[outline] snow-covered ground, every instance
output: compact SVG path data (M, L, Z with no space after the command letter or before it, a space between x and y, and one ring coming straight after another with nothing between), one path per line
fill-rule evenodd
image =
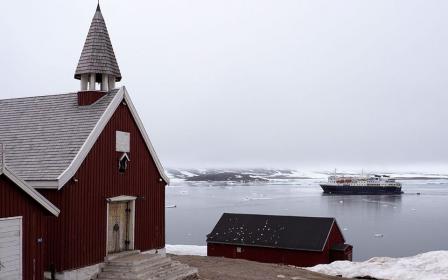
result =
M166 245L166 253L176 255L189 255L206 256L207 254L207 246L189 245Z
M312 271L334 276L339 275L349 278L370 276L378 279L397 280L448 280L448 251L433 251L410 257L398 258L380 257L376 257L364 262L357 262L339 261L324 265L320 265L313 267L307 269Z
M364 277L368 276L380 279L391 280L448 280L448 251L433 251L410 257L398 258L380 257L376 257L364 262L337 261L326 265L320 265L306 269L312 271L334 276L341 275L348 278L360 277ZM207 256L207 246L185 245L166 245L166 252L170 254L181 255L188 255Z

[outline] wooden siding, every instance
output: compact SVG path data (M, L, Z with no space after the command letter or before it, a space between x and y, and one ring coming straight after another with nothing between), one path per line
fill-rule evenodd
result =
M305 267L314 266L318 264L325 264L330 263L330 248L335 244L344 242L343 236L337 226L333 225L327 242L322 252L296 250L273 248L258 247L221 244L207 243L207 255L212 256L245 259L261 262L272 263L278 263ZM237 252L237 247L241 248L241 252Z
M22 228L23 232L23 237L22 244L23 252L22 257L23 279L34 279L39 280L43 279L44 244L46 240L45 235L45 215L48 215L47 211L31 198L4 175L0 175L0 218L5 218L9 217L22 216L23 222ZM38 238L43 238L44 243L38 243Z
M46 268L53 263L57 271L61 271L79 268L103 262L107 249L106 239L107 231L107 198L123 195L138 197L135 207L135 249L143 251L163 248L165 244L165 182L160 180L160 175L147 147L129 110L126 105L121 103L76 174L61 190L41 190L41 193L45 196L61 210L59 218L50 218L48 255L46 257ZM116 130L130 132L131 142L130 160L126 173L118 173L118 161L123 153L115 151Z

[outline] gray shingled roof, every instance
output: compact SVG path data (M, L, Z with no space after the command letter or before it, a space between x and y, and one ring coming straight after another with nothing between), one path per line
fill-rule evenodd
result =
M4 160L3 157L3 145L0 141L0 172L1 174L1 169L2 171L4 165L3 160Z
M77 68L75 74L75 79L80 79L82 74L89 74L93 73L102 74L108 74L116 77L116 81L120 81L122 77L120 71L114 52L112 45L105 22L100 9L99 4L93 18Z
M5 156L7 166L19 176L26 181L56 180L68 167L119 90L115 89L92 105L86 106L78 106L77 93L0 100L0 143L6 144Z

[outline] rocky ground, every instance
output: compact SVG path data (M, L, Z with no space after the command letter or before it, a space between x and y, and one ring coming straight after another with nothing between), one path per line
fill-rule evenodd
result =
M283 279L296 280L342 280L346 278L328 276L312 272L295 267L282 265L261 263L244 260L220 258L214 257L190 256L186 256L170 255L171 258L199 269L199 276L201 280L254 280L275 279L279 280Z

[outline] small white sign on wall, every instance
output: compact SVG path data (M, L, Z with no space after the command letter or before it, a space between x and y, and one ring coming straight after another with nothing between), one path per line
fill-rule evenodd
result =
M124 152L129 153L130 151L130 133L128 132L116 131L116 151L119 152Z

